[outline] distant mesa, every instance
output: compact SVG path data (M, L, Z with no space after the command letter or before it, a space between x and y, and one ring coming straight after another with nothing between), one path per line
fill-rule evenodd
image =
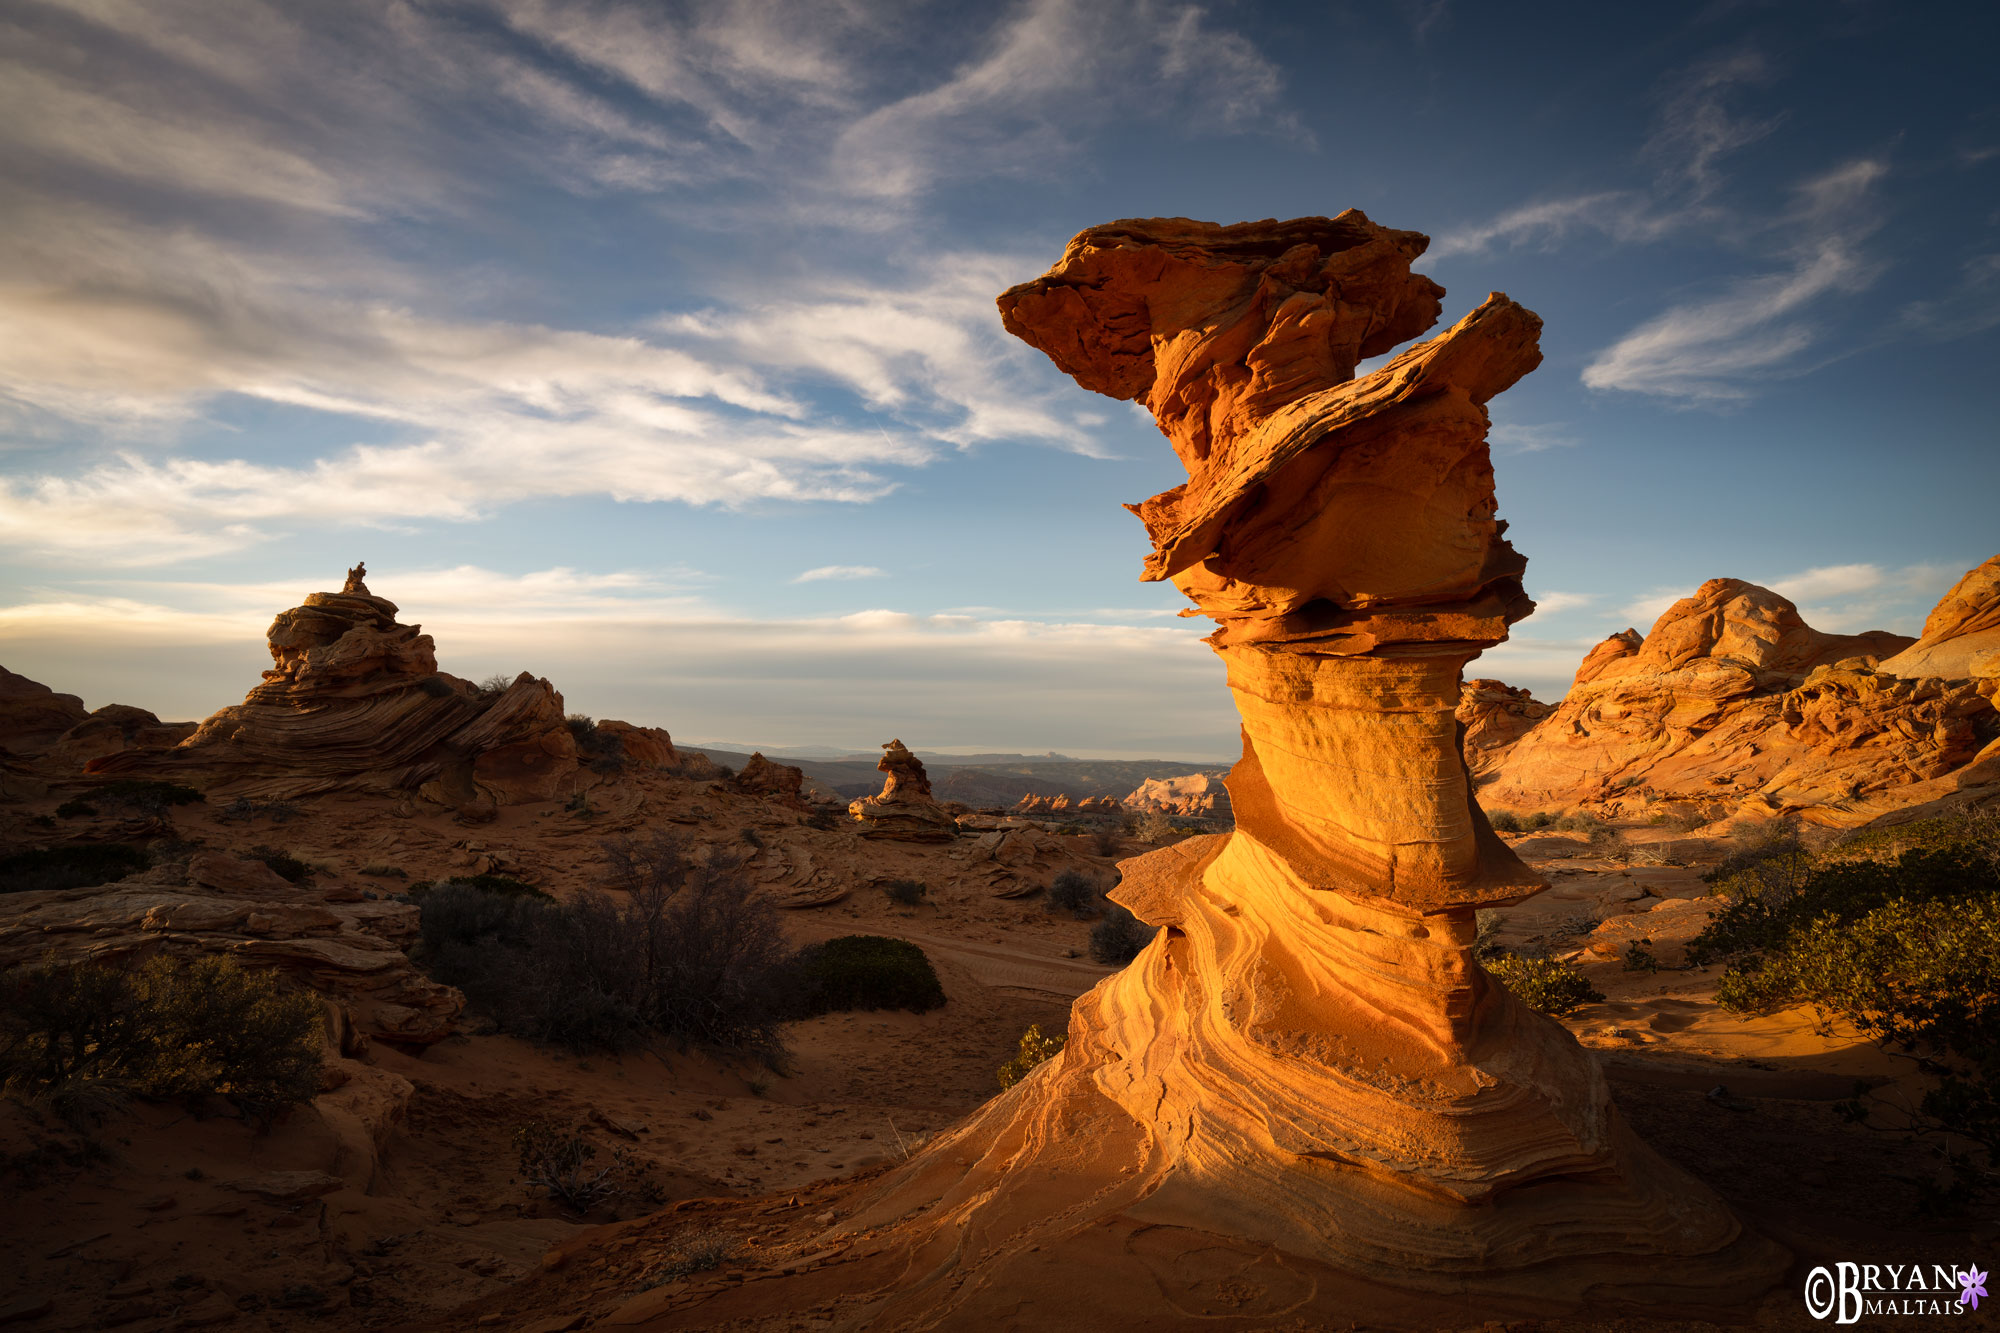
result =
M1993 702L2000 685L2000 555L1969 571L1932 611L1919 640L1884 632L1833 636L1810 628L1791 601L1771 590L1736 579L1712 579L1668 609L1645 636L1629 629L1606 639L1585 656L1565 697L1549 706L1494 681L1468 681L1459 703L1467 760L1487 807L1518 809L1591 805L1607 813L1636 813L1645 802L1677 804L1722 818L1790 816L1826 826L1855 827L1891 813L1936 803L1955 808L2000 800L2000 719Z
M956 817L935 799L922 761L916 758L898 738L885 744L877 768L887 775L878 795L858 798L849 804L850 815L862 824L863 837L895 841L944 842L957 837Z

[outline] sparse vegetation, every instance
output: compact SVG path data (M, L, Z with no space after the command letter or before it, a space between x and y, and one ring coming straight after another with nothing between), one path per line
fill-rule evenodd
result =
M538 1191L579 1215L600 1203L632 1191L644 1183L628 1156L620 1149L612 1149L603 1165L595 1165L599 1155L596 1146L584 1139L579 1131L547 1120L534 1120L517 1127L513 1136L519 1179L533 1191Z
M840 827L846 813L842 808L823 804L814 806L806 822L808 826L819 831L832 831Z
M1474 958L1483 962L1502 952L1497 943L1497 939L1501 924L1501 914L1495 909L1480 909L1475 912L1475 925Z
M920 947L907 941L879 936L856 935L836 938L803 950L798 957L798 1010L805 1015L854 1010L901 1009L920 1013L943 1005L947 1000L933 966Z
M1130 829L1132 836L1147 843L1160 842L1173 835L1172 818L1165 812L1154 808L1138 812L1133 816Z
M439 699L451 697L457 693L452 684L440 675L434 674L424 678L418 682L418 688L428 697Z
M718 1227L689 1228L671 1238L658 1263L644 1274L641 1290L649 1289L702 1272L714 1271L734 1255L740 1242L734 1235Z
M1486 960L1483 965L1491 975L1531 1008L1555 1016L1567 1014L1586 1003L1602 1002L1605 998L1573 964L1553 959L1517 954L1502 954Z
M1650 947L1651 939L1642 939L1629 943L1622 960L1623 970L1630 972L1658 972L1659 962Z
M1091 931L1089 949L1092 958L1103 964L1122 965L1131 962L1153 937L1154 931L1139 920L1123 905L1107 900L1104 918Z
M407 871L400 867L383 863L371 863L360 868L358 872L362 876L374 878L408 879Z
M251 855L282 878L294 884L304 883L312 875L312 866L283 850L264 845L258 845L252 849Z
M231 801L218 812L219 822L253 821L260 817L269 817L273 823L282 824L297 816L300 808L293 802L284 800L259 801L245 797L239 797Z
M1111 857L1117 855L1122 848L1122 841L1118 827L1114 824L1102 826L1092 832L1090 836L1092 853L1100 857Z
M470 876L454 876L437 882L422 893L453 886L473 889L483 893L505 897L530 898L553 902L552 896L536 886L513 877L492 873L484 873Z
M1078 919L1087 919L1098 914L1102 906L1101 896L1095 884L1080 871L1068 869L1058 873L1047 888L1044 906L1048 912L1067 911Z
M583 713L571 713L565 720L583 760L592 771L604 774L615 773L623 769L625 762L622 738L615 733L603 731L594 719Z
M1044 1036L1038 1024L1029 1026L1020 1039L1016 1056L999 1067L997 1074L1000 1087L1004 1090L1011 1088L1038 1065L1060 1052L1066 1041L1066 1035Z
M1519 816L1507 810L1485 811L1488 823L1496 832L1519 833L1523 831L1523 823Z
M538 892L488 891L471 882L440 883L421 895L423 964L438 979L463 988L473 1007L504 1030L577 1049L622 1049L656 1034L684 1046L698 1044L781 1057L781 1028L794 987L792 959L775 906L752 889L731 864L691 868L672 838L660 834L649 840L606 844L613 863L607 885L625 891L624 904L592 890L559 905Z
M205 800L201 792L191 787L170 782L150 780L119 780L93 789L87 794L104 805L118 807L149 815L159 815L174 807L199 803Z
M482 698L495 698L507 692L512 686L516 678L503 673L493 673L482 679L477 686L477 691Z
M891 901L901 906L914 908L927 902L928 885L922 881L911 879L892 879L883 885L884 893Z
M321 1066L321 1004L313 993L287 989L271 971L246 969L227 958L212 956L186 960L159 958L134 971L97 963L50 962L11 971L0 985L0 1072L9 1095L44 1102L72 1121L97 1119L126 1095L197 1102L208 1096L226 1097L248 1115L264 1120L317 1093Z
M0 893L72 889L114 882L149 867L149 856L138 847L121 843L83 843L18 852L0 857Z

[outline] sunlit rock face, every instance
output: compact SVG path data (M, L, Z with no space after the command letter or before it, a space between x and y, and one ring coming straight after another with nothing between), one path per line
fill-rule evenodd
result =
M557 797L578 779L578 749L565 721L562 697L549 682L524 673L498 694L437 670L434 641L417 626L401 624L395 604L370 593L357 568L342 591L309 594L301 606L278 613L267 635L274 664L240 704L217 711L176 748L164 751L129 751L90 761L87 773L165 777L194 783L212 796L290 797L334 791L418 792L451 806L469 808Z
M1459 716L1468 723L1467 748L1487 806L1517 809L1587 806L1610 813L1640 814L1663 803L1722 819L1794 816L1822 825L1851 827L1922 804L1980 804L2000 798L2000 715L1992 706L2000 678L2000 556L1967 573L1930 614L1921 640L1879 631L1842 636L1814 630L1782 594L1738 579L1713 579L1671 606L1644 637L1631 629L1603 641L1587 654L1563 700L1515 730L1497 712L1493 692L1468 689Z
M932 842L950 841L958 835L955 817L934 799L925 766L897 738L883 746L884 753L876 767L886 775L882 791L875 796L859 798L849 804L850 815L862 824L863 837L899 841Z
M1493 834L1472 798L1455 716L1464 665L1532 609L1496 509L1484 404L1538 364L1539 318L1501 294L1359 380L1353 370L1434 324L1442 291L1409 268L1428 242L1350 211L1337 217L1221 226L1178 219L1125 221L1082 232L1050 273L1000 296L1004 323L1091 390L1147 405L1189 471L1189 482L1133 507L1154 543L1142 577L1172 580L1208 618L1243 722L1244 751L1228 782L1237 828L1127 861L1114 897L1161 931L1135 962L1077 1002L1064 1051L891 1179L877 1217L934 1193L930 1224L955 1237L957 1278L903 1304L977 1310L1006 1261L982 1249L1070 1235L1095 1222L1277 1250L1367 1281L1417 1292L1479 1292L1541 1308L1740 1300L1777 1279L1785 1255L1744 1229L1709 1191L1642 1145L1621 1122L1596 1063L1560 1025L1523 1007L1474 962L1475 908L1516 901L1545 887Z

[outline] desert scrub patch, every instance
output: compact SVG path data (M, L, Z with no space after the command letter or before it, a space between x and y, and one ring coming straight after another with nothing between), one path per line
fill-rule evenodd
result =
M151 814L163 813L170 808L204 802L205 798L201 792L186 785L154 780L119 780L91 789L88 795L99 802Z
M1046 892L1044 907L1049 912L1068 911L1077 919L1086 919L1097 914L1102 905L1097 886L1089 877L1074 869L1067 869L1055 875Z
M96 963L46 962L7 973L0 1013L0 1072L10 1095L35 1100L87 1099L91 1093L198 1102L209 1095L227 1098L247 1115L267 1121L281 1110L317 1094L322 1060L322 1006L314 993L288 988L269 970L247 969L223 956L188 959L157 958L134 971Z
M901 1009L920 1013L943 1005L947 1000L933 966L920 947L910 942L882 936L855 935L836 938L804 949L798 957L799 1010L806 1015L855 1010Z
M120 843L82 843L13 853L0 857L0 893L68 889L114 882L147 868L151 862L146 852L133 845Z
M1523 832L1523 825L1519 816L1510 811L1502 810L1485 811L1488 824L1495 832L1518 833Z
M1532 1009L1555 1016L1565 1015L1587 1003L1602 1002L1605 998L1573 964L1554 959L1515 954L1503 954L1482 963L1487 972Z
M1138 920L1124 905L1107 901L1105 914L1092 930L1089 943L1089 951L1092 958L1101 963L1121 966L1132 961L1153 938L1154 930Z
M260 844L252 848L250 854L251 858L263 864L280 877L293 884L301 884L307 881L313 873L313 868L306 862L283 849Z
M535 898L554 902L553 897L538 887L513 877L489 873L467 876L455 876L435 882L429 892L451 885L502 897ZM362 874L374 873L363 869Z
M925 903L929 889L925 882L912 879L893 879L885 883L883 887L885 895L893 902L901 906L915 907Z
M577 1214L586 1213L598 1204L629 1193L649 1192L650 1182L622 1149L612 1149L600 1163L598 1148L583 1137L578 1129L547 1120L532 1120L517 1127L512 1138L517 1157L517 1177L532 1194L537 1192Z
M677 1233L667 1241L657 1260L642 1276L640 1290L646 1290L699 1273L714 1270L734 1256L740 1244L739 1237L719 1227L696 1227Z
M1031 1024L1020 1037L1016 1056L999 1067L996 1074L1002 1090L1010 1089L1037 1066L1061 1051L1066 1041L1066 1034L1044 1035L1038 1024Z

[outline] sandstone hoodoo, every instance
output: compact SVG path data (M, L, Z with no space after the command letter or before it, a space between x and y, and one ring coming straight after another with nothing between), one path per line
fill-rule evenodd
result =
M850 814L863 824L863 837L900 841L939 842L952 840L958 833L955 816L934 799L924 765L897 739L885 744L877 768L887 775L881 792L875 796L858 798L849 804Z
M1793 815L1821 825L1851 827L1900 809L1933 802L1968 804L2000 798L2000 715L1993 706L2000 670L2000 556L1968 573L1930 615L1921 640L1879 631L1847 637L1811 629L1791 602L1773 591L1735 579L1712 579L1668 609L1645 636L1627 629L1591 649L1561 703L1550 708L1496 682L1469 682L1460 705L1468 757L1485 805L1523 809L1588 805L1614 814L1661 802L1720 818Z
M148 776L190 782L212 795L287 798L333 791L416 792L453 807L467 808L557 797L579 781L578 749L565 719L562 697L548 681L523 673L497 693L437 670L434 641L417 626L399 623L397 606L367 590L364 566L355 567L340 592L310 593L301 606L279 613L266 635L274 665L243 701L208 718L188 739L169 751L127 750L90 761L85 772L118 777Z
M1435 323L1442 290L1409 268L1428 242L1350 211L1338 217L1221 226L1175 219L1120 222L1081 233L1052 272L999 298L1005 324L1090 389L1149 407L1189 471L1189 482L1135 507L1154 544L1143 577L1172 580L1209 618L1243 722L1244 755L1228 779L1237 827L1124 862L1115 898L1159 931L1134 962L1077 1002L1062 1052L898 1169L844 1226L856 1231L900 1217L910 1245L870 1317L880 1325L1000 1326L1052 1253L1070 1264L1138 1266L1177 1301L1252 1265L1291 1293L1268 1313L1350 1316L1370 1285L1481 1298L1483 1309L1729 1303L1763 1290L1784 1271L1785 1253L1745 1229L1711 1192L1641 1144L1619 1118L1600 1068L1560 1025L1524 1007L1474 962L1475 908L1517 901L1545 887L1485 825L1456 742L1461 667L1532 609L1496 511L1483 404L1539 363L1537 316L1496 294L1449 329L1357 381L1353 369Z

